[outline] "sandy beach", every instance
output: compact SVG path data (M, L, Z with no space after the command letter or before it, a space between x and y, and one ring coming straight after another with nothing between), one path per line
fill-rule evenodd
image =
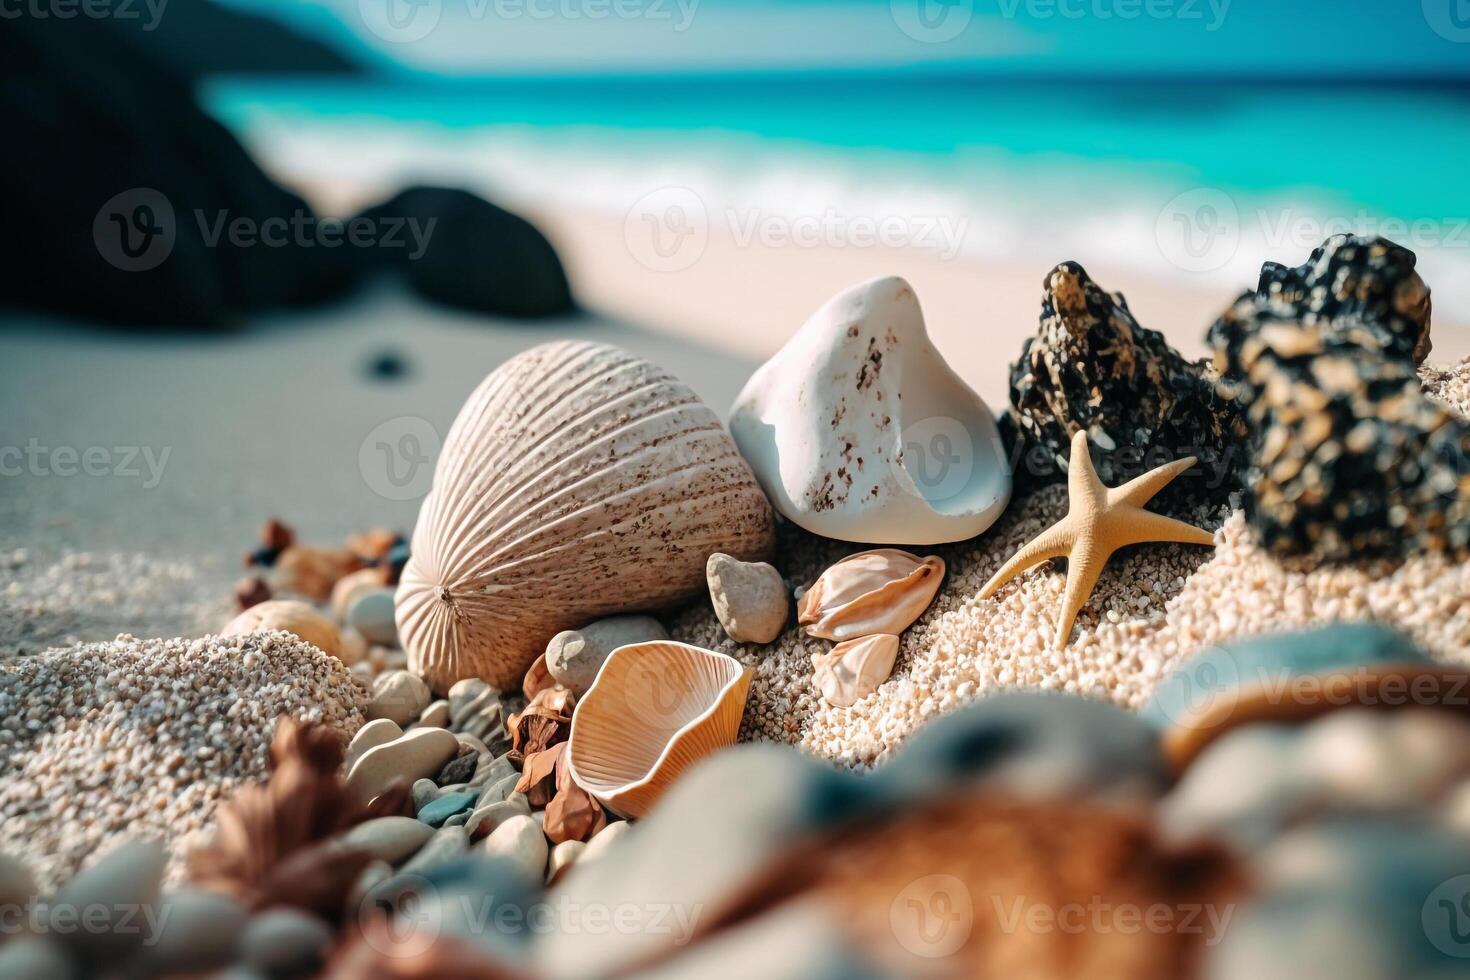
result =
M952 365L1000 414L1006 403L1007 369L1035 328L1045 266L983 267L916 249L775 247L738 242L729 229L712 228L696 259L677 271L649 268L642 242L612 215L555 209L532 214L564 255L584 316L519 324L432 306L391 285L379 285L323 310L279 314L220 335L131 334L14 314L0 320L7 356L0 360L0 446L14 447L0 500L0 537L7 564L0 649L33 651L52 643L107 639L124 630L143 636L198 632L222 621L242 553L265 516L281 515L312 539L333 540L364 526L412 527L439 443L467 393L504 358L546 339L576 337L615 343L664 366L689 384L723 418L746 378L831 294L862 279L896 272L915 285L933 339ZM1232 295L1144 279L1088 264L1097 281L1124 292L1140 322L1160 330L1187 355L1204 356L1203 331ZM1436 322L1431 363L1448 366L1470 353L1470 330ZM384 352L402 359L408 369L400 379L374 379L367 365ZM368 188L339 187L322 202L337 207L373 196ZM91 474L80 459L92 448Z

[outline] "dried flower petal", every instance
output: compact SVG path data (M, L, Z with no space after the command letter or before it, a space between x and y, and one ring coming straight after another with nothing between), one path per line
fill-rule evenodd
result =
M545 807L544 832L553 843L562 843L568 840L588 841L605 827L607 822L606 813L600 803L573 780L569 763L570 755L564 752L557 761L555 775L556 795Z
M571 718L575 700L571 692L561 688L548 688L537 693L524 710L511 716L507 723L512 739L512 761L520 765L526 756L545 750L555 744L566 740L570 731Z
M526 795L529 803L532 807L544 807L551 799L555 791L553 779L558 762L564 753L567 743L562 742L549 749L531 753L525 756L521 777L516 786L516 791Z
M809 635L835 641L842 641L875 634L900 634L920 616L934 599L946 570L943 560L936 556L923 558L895 549L878 549L848 556L827 569L801 598L798 607L798 621Z
M828 703L841 707L849 707L878 688L891 674L899 647L899 637L887 634L877 634L839 643L827 653L812 655L815 681Z
M307 850L366 819L402 812L408 791L407 783L392 785L369 804L361 805L339 776L345 745L340 733L321 724L281 718L270 749L271 774L267 782L243 787L218 809L214 838L188 851L185 875L202 887L230 894L251 906L290 905L333 916L339 909L319 910L320 896L300 884L312 874L341 880L344 894L355 859L339 846L330 854L310 855Z
M557 680L549 673L544 654L538 656L526 674L523 681L523 693L528 700L534 699L541 691L557 686Z

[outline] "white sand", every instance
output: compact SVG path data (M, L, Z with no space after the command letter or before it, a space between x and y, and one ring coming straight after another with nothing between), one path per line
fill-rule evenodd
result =
M1066 489L1056 485L1013 503L998 523L973 543L929 549L947 561L948 575L936 603L904 636L893 675L874 695L847 709L823 702L813 683L810 656L831 646L790 629L769 648L737 644L727 639L710 609L690 609L675 624L674 637L729 652L756 668L744 737L794 742L821 756L858 766L874 762L925 721L989 691L1018 686L1098 695L1137 709L1171 668L1203 647L1250 635L1342 620L1378 620L1400 627L1442 659L1470 665L1470 565L1431 555L1395 562L1289 572L1254 545L1241 513L1197 511L1191 522L1217 531L1215 549L1174 545L1146 545L1120 551L1106 569L1064 650L1050 645L1066 579L1063 570L1045 566L1023 575L989 601L976 598L983 584L1014 550L1066 513ZM781 550L788 585L808 585L829 563L860 548L814 538L786 527ZM1470 415L1469 359L1452 372L1426 371L1433 392L1459 413Z
M269 745L280 715L323 721L350 737L362 723L368 693L340 662L289 634L275 633L240 637L159 641L120 636L114 641L16 659L0 667L0 820L4 830L0 851L22 856L45 888L65 880L96 851L123 837L154 838L172 843L205 826L218 802L236 786L265 777Z

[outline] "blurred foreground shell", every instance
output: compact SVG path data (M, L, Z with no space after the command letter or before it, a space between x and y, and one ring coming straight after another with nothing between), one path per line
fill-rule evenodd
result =
M430 494L421 511L397 598L397 623L410 666L439 691L464 677L479 676L501 689L519 689L525 673L555 634L604 615L669 606L703 592L705 559L716 550L754 561L768 556L774 545L774 518L769 504L718 418L687 386L656 366L614 347L586 342L556 342L535 347L498 367L471 396L448 434Z
M728 655L673 641L654 641L621 647L611 655L574 714L567 755L573 780L610 809L625 816L642 817L691 764L736 741L752 673Z
M242 635L267 630L282 630L292 633L330 655L342 659L341 639L337 626L306 603L293 600L268 600L254 605L240 613L220 633L224 636Z

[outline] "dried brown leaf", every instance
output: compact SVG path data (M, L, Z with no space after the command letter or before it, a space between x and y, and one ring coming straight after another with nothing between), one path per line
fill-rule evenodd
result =
M548 688L540 691L532 698L524 710L512 715L506 723L511 732L513 759L523 759L537 752L543 751L568 738L575 700L570 691L562 688Z
M571 840L588 841L606 826L607 816L601 804L572 780L568 752L562 752L556 760L555 782L556 794L545 807L544 832L555 844Z
M267 782L243 787L218 808L213 839L190 849L186 859L186 876L198 886L230 894L253 907L288 905L315 910L321 899L302 886L303 877L312 874L341 878L353 862L339 853L311 856L307 850L368 818L403 812L409 787L400 780L366 806L357 800L338 775L345 749L343 736L321 724L281 718L270 749L270 774Z
M527 755L524 760L521 777L516 786L516 791L525 794L531 807L545 807L552 798L556 790L554 779L561 760L565 753L566 743L562 742L551 748Z
M533 700L541 691L553 688L557 685L556 679L550 675L544 653L537 657L523 679L523 694L529 700Z

